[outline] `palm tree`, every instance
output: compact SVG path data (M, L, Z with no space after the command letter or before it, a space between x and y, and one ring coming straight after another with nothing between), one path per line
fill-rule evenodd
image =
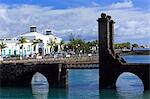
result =
M71 41L70 39L70 44L69 44L73 50L73 51L77 53L78 52L81 50L84 50L85 41L81 39L72 39Z
M138 48L138 44L132 44L132 50L133 52L134 48Z
M18 44L21 45L20 48L21 50L22 48L22 58L23 56L23 46L26 42L27 44L27 38L23 37L22 36L19 40Z
M42 43L42 40L40 39L34 39L32 43L32 44L34 47L34 52L36 48L36 46L38 43Z
M91 52L92 46L93 48L92 42L86 42L85 45L85 52L87 53Z
M66 41L62 40L61 39L60 46L61 51L63 49L62 46L66 43L64 42Z
M2 54L2 50L7 47L5 43L4 45L3 41L0 45L0 46L1 56Z
M77 43L76 44L75 39L71 39L69 43L70 48L75 52L76 47Z
M56 44L55 41L51 40L49 41L51 42L47 43L48 48L49 46L50 48L50 53L52 51L52 47L53 49Z
M98 40L95 40L90 42L91 44L90 45L91 49L94 48L95 48L95 52L97 50L99 45L99 41Z

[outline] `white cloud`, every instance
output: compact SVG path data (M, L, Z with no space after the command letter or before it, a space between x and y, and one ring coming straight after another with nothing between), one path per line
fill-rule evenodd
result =
M133 8L134 9L130 9L126 10L128 9L116 10L107 10L106 12L113 16L114 19L118 25L116 29L115 35L117 39L116 38L116 42L131 41L139 41L139 42L144 40L143 44L144 43L149 43L150 45L150 42L148 41L150 38L150 32L149 34L150 29L149 27L150 25L149 20L150 22L149 16L150 18L150 13L147 13L143 11L140 11L136 10Z
M133 4L132 4L131 0L130 1L126 1L122 3L115 3L119 7L115 7L118 9L110 9L110 7L114 7L112 5L116 5L115 4L110 5L112 6L103 7L84 7L65 9L52 9L52 7L43 7L32 5L19 5L11 7L10 7L6 5L0 5L0 37L5 36L16 36L22 33L30 31L29 30L29 26L33 25L37 26L38 31L43 33L46 28L49 28L53 30L53 33L60 37L62 37L66 40L67 39L68 40L71 33L76 37L79 37L85 39L96 39L98 35L97 30L97 21L96 21L100 15L101 12L105 12L110 15L112 16L116 23L115 32L116 42L122 42L130 40L131 41L139 41L144 39L146 41L149 36L150 38L150 32L149 34L150 28L149 29L150 23L150 18L149 20L150 15L149 13L133 8ZM124 4L126 4L124 6L120 6Z
M111 4L110 7L112 9L125 8L132 8L133 6L133 4L131 0L126 0L123 2L119 2Z
M74 35L76 36L81 35L82 38L86 39L87 36L83 36L90 31L91 32L93 32L93 28L97 23L96 21L98 12L97 9L98 8L85 8L83 7L79 8L63 9L59 9L55 10L47 7L43 7L31 5L20 5L22 6L17 6L10 8L9 7L3 8L0 7L0 30L3 35L3 31L7 31L8 32L4 34L7 34L11 36L15 36L22 33L30 31L29 30L29 26L34 25L38 27L39 32L44 32L45 28L49 28L54 30L53 32L59 36L65 38L72 33L76 34ZM97 36L97 32L89 34L92 35L93 35L91 39L95 39ZM6 29L7 26L7 30Z

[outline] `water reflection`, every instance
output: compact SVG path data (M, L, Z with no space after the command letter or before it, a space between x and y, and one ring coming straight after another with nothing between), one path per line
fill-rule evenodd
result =
M34 74L32 78L31 84L33 97L36 99L48 99L49 87L48 81L47 80L45 76L38 72Z
M68 94L68 89L63 88L65 89L61 88L53 88L55 89L50 89L49 94L49 99L71 99L69 98L68 98L69 92Z
M49 87L47 84L44 84L40 85L32 85L32 93L34 98L37 99L48 99Z
M86 69L79 69L77 70L70 70L69 73L69 99L98 99L100 98L99 93L99 74L98 76L99 71L98 69L94 70Z
M128 72L125 72L121 74L118 78L116 82L117 92L117 93L119 97L119 99L142 99L143 97L144 87L142 82L140 78L137 76L133 74Z
M28 88L20 87L0 87L0 99L33 99L33 97L31 93L33 92Z

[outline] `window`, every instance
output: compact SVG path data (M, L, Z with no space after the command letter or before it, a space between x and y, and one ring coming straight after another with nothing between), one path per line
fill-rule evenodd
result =
M17 55L17 50L14 50L14 55Z
M10 39L5 39L8 40L12 40Z
M24 56L26 56L26 50L24 50Z
M3 50L3 55L5 55L5 50Z
M30 52L30 45L28 45L28 47L27 51Z
M36 46L34 46L33 50L35 51L36 50Z
M9 55L11 55L11 50L9 48Z
M4 39L0 39L0 41L4 41Z
M28 45L28 50L30 50L30 45Z

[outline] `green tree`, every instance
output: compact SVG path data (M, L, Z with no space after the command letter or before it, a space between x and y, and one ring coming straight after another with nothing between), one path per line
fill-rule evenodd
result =
M71 32L69 36L69 41L71 41L76 38L74 36Z
M86 42L85 45L85 53L90 53L93 45L92 44L91 42Z
M139 46L142 48L145 48L144 45Z
M134 48L138 48L138 44L132 44L132 52Z
M70 45L73 51L77 53L79 53L79 52L83 47L83 45L84 41L80 39L73 39L71 40L70 41Z
M62 50L64 45L65 45L65 41L63 40L61 40L60 45L59 43L60 47L61 51Z
M86 53L90 53L93 47L94 48L95 47L97 51L99 45L99 41L97 40L92 41L90 42L91 41L86 42L86 41L82 39L78 39L72 38L74 39L71 39L69 43L66 45L75 52L78 53L79 53L81 50L83 54Z
M83 54L84 53L85 53L91 49L89 48L90 46L88 45L92 44L88 42L87 44L83 39L72 39L69 44L74 52L79 53L81 50Z
M75 52L76 52L77 46L78 43L76 39L72 38L74 39L70 39L70 42L68 43L69 49L71 49Z
M95 47L97 51L99 45L99 41L97 40L93 40L95 41L91 41L91 50L94 46Z
M122 43L121 46L122 48L127 47L125 48L130 49L130 42L125 42L127 43Z
M77 39L78 45L77 43L77 48L78 52L82 51L82 53L86 53L86 49L89 47L85 44L87 43L82 39Z
M0 45L0 46L1 56L2 54L2 50L8 46L2 42Z
M127 43L119 43L115 44L115 49L121 49L125 47L128 49L130 49L130 42L125 42Z
M49 43L47 43L48 48L49 46L50 48L50 53L55 46L56 46L56 42L52 40L51 39Z
M24 52L23 47L26 42L27 44L27 38L23 37L22 36L19 40L18 44L21 45L20 48L21 50L22 48L22 58L23 56L23 50Z
M58 45L59 44L55 43L54 48L54 52L57 52L58 50Z

